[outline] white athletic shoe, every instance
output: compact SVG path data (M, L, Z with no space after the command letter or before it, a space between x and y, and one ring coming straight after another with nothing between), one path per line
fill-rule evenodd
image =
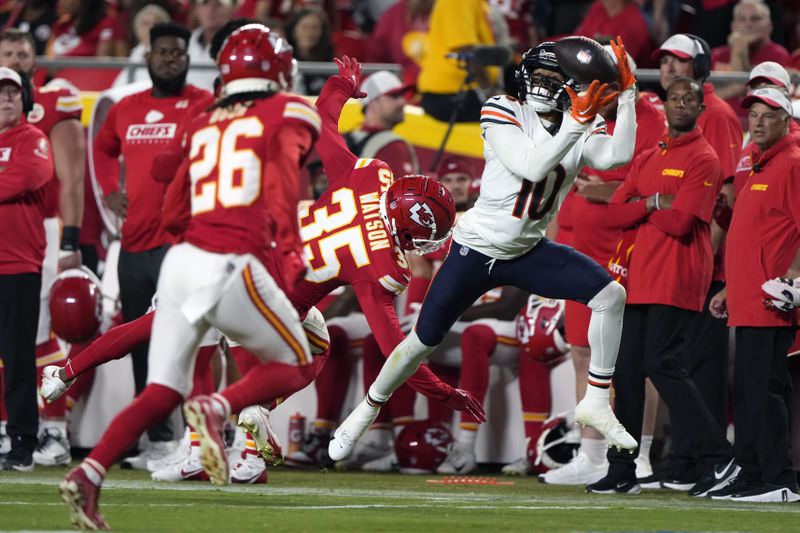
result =
M262 484L267 483L267 471L265 461L258 453L252 453L242 452L241 456L233 465L231 469L231 482L239 484Z
M395 453L394 451L382 457L364 463L361 468L363 471L385 473L396 471L398 468L398 461Z
M7 455L11 450L11 439L5 432L5 423L3 423L3 426L0 430L0 456Z
M200 457L200 449L198 445L191 448L190 454L185 455L182 461L166 466L164 468L151 472L151 478L155 481L169 482L188 481L209 481L209 476L204 472Z
M389 455L394 453L394 449L391 434L391 430L381 429L373 429L367 431L363 437L357 443L353 451L345 460L335 463L336 470L358 470L363 469L366 464L379 460Z
M35 464L52 466L53 465L66 465L70 463L71 459L71 452L70 443L61 429L54 427L46 427L33 454L33 459Z
M121 463L121 468L128 468L140 470L147 470L147 465L149 461L153 461L165 458L174 452L178 446L177 441L166 441L164 442L151 442L147 448L138 455L126 458Z
M531 467L530 463L527 458L523 457L514 462L506 465L501 470L504 475L511 476L527 476L531 471Z
M61 380L57 373L62 369L56 365L48 365L43 368L42 375L41 385L39 393L49 404L61 397L71 385L74 380L67 383Z
M447 456L443 462L437 467L436 472L440 474L466 474L474 472L477 469L476 456L473 448L456 442L451 445Z
M380 411L380 407L374 407L368 404L365 397L356 407L345 420L336 430L333 437L328 446L328 451L330 458L334 461L340 461L348 457L353 451L358 441L367 429L374 421Z
M605 460L600 464L593 463L586 454L579 452L572 461L560 468L546 472L541 478L545 483L561 485L586 485L594 483L606 476L608 469L608 464Z
M184 462L191 452L191 446L190 431L188 427L187 427L182 438L173 452L163 457L156 459L148 460L146 467L152 473L180 463Z
M610 406L606 398L593 398L585 397L577 405L575 409L575 421L585 427L589 426L597 430L605 437L609 447L616 447L620 449L634 450L639 445L618 420Z
M635 460L635 465L636 469L635 471L637 479L641 480L648 477L653 475L652 465L648 457L643 456L640 454Z
M265 461L271 465L280 465L284 460L280 442L270 425L269 416L270 412L266 409L260 406L250 406L241 411L238 420L238 426L249 432L256 444L257 449Z

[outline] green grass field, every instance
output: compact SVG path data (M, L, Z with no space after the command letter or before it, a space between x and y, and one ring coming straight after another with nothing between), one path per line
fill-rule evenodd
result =
M516 479L514 486L442 486L425 483L435 476L298 471L280 467L270 471L269 485L214 488L208 483L192 482L169 484L151 482L146 473L114 469L110 473L101 497L101 509L113 530L150 532L171 531L211 532L250 531L477 531L796 531L800 530L800 504L745 505L690 498L684 495L665 491L646 491L636 496L600 496L585 494L582 488L544 486L534 478ZM39 468L32 474L0 473L0 530L70 530L68 511L56 493L65 468Z

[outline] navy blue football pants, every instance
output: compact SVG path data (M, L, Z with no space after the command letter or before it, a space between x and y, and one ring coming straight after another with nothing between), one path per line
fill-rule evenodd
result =
M510 260L493 259L453 240L450 252L432 282L422 306L415 330L420 341L428 346L437 346L459 318L478 298L491 289L502 286L513 286L546 298L574 300L586 304L612 280L607 271L589 257L567 246L555 243L543 238L533 249L521 256Z

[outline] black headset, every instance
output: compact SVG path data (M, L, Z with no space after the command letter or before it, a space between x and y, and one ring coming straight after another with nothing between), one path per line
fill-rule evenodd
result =
M22 85L21 92L23 108L23 115L27 115L33 108L34 102L34 88L29 78L24 73L19 73Z
M701 83L706 81L711 72L711 49L708 43L702 38L693 34L685 33L685 35L699 45L702 50L702 52L694 56L693 61L694 78L699 80Z

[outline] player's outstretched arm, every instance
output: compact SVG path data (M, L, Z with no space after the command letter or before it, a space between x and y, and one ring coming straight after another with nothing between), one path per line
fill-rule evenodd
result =
M348 175L358 158L350 150L339 132L338 125L342 109L345 104L351 97L358 98L365 96L358 88L361 80L361 65L355 60L343 55L341 60L335 59L339 69L339 74L328 79L324 85L316 104L322 123L320 138L317 144L317 149L328 177L333 182L338 178Z
M636 94L635 84L631 84L618 95L619 100L616 125L613 135L609 136L603 133L590 135L584 144L582 152L582 160L585 165L595 169L604 170L617 167L628 163L633 157L636 140L636 132L637 128L635 108Z
M64 368L66 380L73 380L89 370L93 369L109 361L122 358L138 345L149 340L155 311L152 311L135 320L113 327L72 358L68 360Z
M389 294L373 285L365 283L360 283L353 286L363 312L382 352L386 357L404 339L394 306L394 296ZM406 382L411 388L429 398L443 403L452 409L469 412L481 422L486 420L482 404L467 391L456 389L444 382L429 369L426 364L420 364L416 371Z

